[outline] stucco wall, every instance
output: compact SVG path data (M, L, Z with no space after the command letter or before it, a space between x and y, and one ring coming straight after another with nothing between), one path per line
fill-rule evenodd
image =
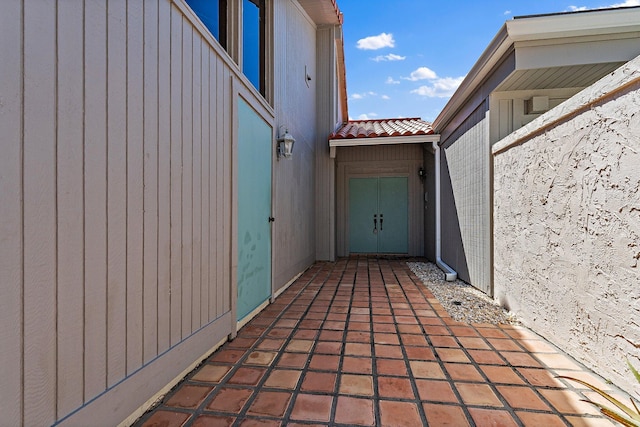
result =
M626 356L636 366L640 366L640 177L640 57L636 59L496 144L494 148L494 222L495 296L523 319L525 324L624 389L632 390L634 381L625 364Z

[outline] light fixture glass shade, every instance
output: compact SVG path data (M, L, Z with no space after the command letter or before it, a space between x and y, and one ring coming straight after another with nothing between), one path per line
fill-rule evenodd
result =
M278 157L291 158L294 144L295 140L292 135L288 133L288 130L286 130L284 135L277 140L278 144Z

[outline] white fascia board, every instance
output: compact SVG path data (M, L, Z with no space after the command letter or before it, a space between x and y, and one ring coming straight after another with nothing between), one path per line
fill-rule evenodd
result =
M418 135L408 136L386 137L357 138L339 139L329 139L329 147L361 146L380 145L413 144L439 142L440 138L440 134L433 134L431 135Z
M611 10L595 10L587 12L544 16L537 16L514 19L506 22L507 29L509 36L513 41L549 39L569 37L591 36L601 34L616 34L640 30L640 8L619 8Z

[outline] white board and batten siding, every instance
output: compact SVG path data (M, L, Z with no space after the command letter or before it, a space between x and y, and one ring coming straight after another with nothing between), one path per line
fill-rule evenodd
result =
M181 1L72 0L32 2L4 0L0 17L0 127L2 131L2 155L0 159L0 355L0 414L7 425L89 424L97 419L116 425L236 328L231 315L231 287L232 125L233 87L247 82Z

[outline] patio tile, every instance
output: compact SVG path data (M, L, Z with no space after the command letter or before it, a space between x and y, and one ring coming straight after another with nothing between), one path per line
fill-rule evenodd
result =
M346 373L367 374L372 374L372 358L353 357L345 356L343 359L342 372Z
M301 387L301 391L305 391L324 392L331 393L334 391L336 379L336 374L332 373L312 372L307 372L304 377Z
M485 384L463 383L456 383L455 386L465 404L474 405L489 406L502 407L503 405L493 391L490 386Z
M531 427L537 426L554 427L563 427L566 425L559 416L554 414L530 412L519 411L515 413L520 420L521 420L524 426Z
M416 425L566 425L591 426L612 425L590 405L579 400L590 392L578 385L553 377L559 374L572 375L604 386L608 385L540 337L519 326L479 324L470 325L453 320L439 302L408 269L403 260L356 256L336 262L315 264L259 315L240 330L235 340L222 346L170 393L162 404L142 417L135 425L243 426Z
M296 398L291 415L291 419L296 420L327 422L330 421L331 408L333 403L333 396L328 396L305 394L299 394Z
M497 384L503 384L524 385L525 383L513 368L508 367L504 366L493 366L482 365L480 368L490 381Z
M410 380L407 378L381 377L378 380L378 392L381 397L386 398L414 399L414 392Z
M341 377L339 391L340 394L345 394L365 396L373 396L373 376L362 375L344 374Z
M188 414L163 410L159 410L155 412L154 411L153 415L142 424L145 427L163 426L170 427L178 427L183 426L190 417L190 415Z
M548 411L550 409L533 390L527 387L513 386L497 386L497 390L505 399L511 407L518 409L527 409Z
M417 378L436 379L445 379L445 375L440 366L437 362L410 361L410 366L413 376Z
M311 360L309 364L308 369L312 370L331 371L337 371L339 366L340 358L339 356L327 355L319 354L311 357Z
M454 393L450 383L448 381L428 380L417 379L416 384L419 394L420 399L424 401L444 402L451 403L458 403L458 399Z
M453 406L424 403L423 406L428 424L436 426L469 426L469 424L463 410L460 406Z
M423 424L419 414L418 409L415 403L380 400L379 404L380 408L381 424L383 426L396 427L415 427Z
M376 359L376 367L378 375L403 376L408 376L405 360L389 359Z
M301 375L301 371L293 370L276 369L272 371L263 386L270 388L287 389L295 389Z
M286 410L291 397L291 393L260 391L246 413L254 415L277 417L282 417Z
M212 387L208 387L189 385L183 385L166 401L165 405L173 407L186 408L197 408L199 405L212 390Z
M222 388L215 396L211 402L207 406L208 409L221 412L239 413L254 391L246 388L241 389L231 388Z
M198 416L192 425L194 427L229 427L233 425L236 419L235 417L225 416L211 415L206 414Z
M484 378L476 368L476 367L470 364L454 363L445 363L444 365L446 370L450 376L454 381L477 382L484 382Z
M266 371L265 369L241 367L236 372L228 381L229 384L244 385L256 385L260 380Z
M217 383L230 371L232 367L230 366L215 365L205 364L193 375L192 380L206 382Z
M353 425L370 426L375 426L375 421L374 404L373 400L368 399L356 398L345 396L339 396L337 400L335 419L336 423Z
M498 426L503 427L516 426L518 425L510 414L506 411L487 409L473 408L469 408L469 411L476 425L481 426Z

